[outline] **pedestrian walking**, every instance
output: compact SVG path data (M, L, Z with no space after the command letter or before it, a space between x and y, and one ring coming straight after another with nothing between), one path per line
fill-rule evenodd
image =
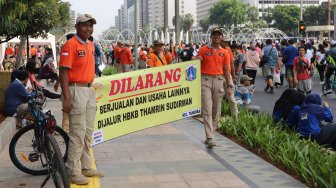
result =
M205 129L206 136L205 145L206 143L210 149L217 144L214 141L214 134L217 127L221 112L221 102L223 98L224 92L224 79L226 80L228 88L233 88L232 80L230 74L230 56L225 49L221 48L220 43L223 37L222 31L218 28L214 28L211 33L211 44L201 47L198 54L198 58L201 59L201 73L202 105L202 113L203 121ZM230 89L227 90L227 95L230 96Z
M69 144L68 163L70 171L70 178L72 183L80 185L89 183L89 177L93 176L102 177L103 175L102 171L92 169L92 161L90 153L92 139L93 127L96 111L96 96L92 86L95 75L94 44L87 39L93 34L93 25L96 24L96 20L89 14L82 14L77 17L75 26L76 30L76 35L66 42L61 50L60 65L60 80L62 91L63 111L69 114L70 127L69 134Z
M121 71L122 73L129 72L133 70L133 58L132 53L130 47L130 41L126 41L124 44L124 46L120 51L120 59Z
M149 53L148 58L147 64L151 67L155 67L160 66L167 65L167 62L165 58L164 54L162 50L163 50L162 48L164 44L162 41L158 40L154 40L153 43L153 51Z
M294 73L294 82L297 86L297 90L300 92L307 94L311 93L312 86L312 82L310 77L311 65L305 55L307 51L304 46L300 46L302 47L299 47L299 56L294 59L294 69L293 67Z
M277 66L277 49L274 47L273 46L271 38L266 40L266 45L262 50L262 55L260 56L267 56L267 61L263 67L262 68L262 72L266 82L266 88L263 90L267 93L269 93L273 94L274 92L273 78L274 74L275 67Z

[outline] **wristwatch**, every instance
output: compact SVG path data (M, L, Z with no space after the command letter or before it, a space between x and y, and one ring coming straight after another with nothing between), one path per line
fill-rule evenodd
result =
M233 85L228 85L227 88L233 88Z

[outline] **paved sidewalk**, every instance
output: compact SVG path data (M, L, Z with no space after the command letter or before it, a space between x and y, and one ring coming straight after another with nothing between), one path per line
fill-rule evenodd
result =
M192 118L182 120L155 127L114 139L94 147L94 151L96 159L97 168L106 171L106 177L101 179L101 187L118 187L122 188L141 187L145 188L156 187L196 187L204 188L221 187L233 187L237 188L250 187L307 187L276 168L243 148L224 137L220 135L216 135L215 141L220 145L211 150L207 149L203 143L204 139L204 135L203 124Z
M252 187L270 187L274 188L281 187L307 187L253 154L222 136L217 134L215 139L219 146L215 147L211 150L207 149L203 143L205 135L203 125L193 118L189 118L148 129L127 135L105 142L93 147L94 151L97 168L106 172L106 176L100 179L100 187L105 188L129 188L127 187L138 188L165 187L170 188L189 187L194 188L198 187L202 188L223 187L237 188ZM8 143L6 147L0 155L0 187L12 188L14 187L35 188L39 186L45 176L30 176L16 169L10 160L8 152ZM61 102L58 100L48 100L46 109L51 109L55 115L59 123L61 122ZM46 187L54 187L51 179Z

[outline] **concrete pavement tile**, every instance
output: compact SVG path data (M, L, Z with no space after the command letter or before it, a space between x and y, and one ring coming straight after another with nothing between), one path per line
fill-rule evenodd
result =
M155 178L157 182L167 182L171 183L176 182L182 182L183 180L183 178L178 174L161 174L159 175L155 175Z
M228 171L226 172L213 172L207 173L212 180L217 183L218 186L224 187L228 186L226 187L248 187L243 181L232 173L233 172Z
M188 181L188 183L190 187L191 188L217 188L219 187L214 181L210 180L203 180L201 181Z
M210 181L211 180L209 176L205 173L201 172L203 173L185 173L180 175L185 179L185 180L189 182L192 181L202 181L200 180L204 181L202 180L206 181Z
M157 187L162 188L189 188L189 186L186 182L180 181L182 182L167 182L159 183L159 186Z
M128 176L128 179L130 183L151 183L156 182L155 177L156 176L150 175L148 176Z

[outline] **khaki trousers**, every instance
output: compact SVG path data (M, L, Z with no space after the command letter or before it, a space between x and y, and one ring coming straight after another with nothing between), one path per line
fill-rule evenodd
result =
M227 85L225 78L224 81L224 90L227 95L227 89L231 90L230 91L230 96L226 96L227 100L229 101L231 113L231 116L235 117L237 120L238 116L238 108L237 103L235 99L235 89L233 88L228 88Z
M132 70L131 64L121 64L122 70L123 73L127 72L131 72Z
M121 67L120 60L116 60L115 67L116 65L117 71L118 73L122 73L122 68Z
M71 110L69 114L69 124L70 122L69 131L69 146L68 163L70 170L70 175L80 175L82 169L92 169L92 162L89 150L91 147L93 128L95 118L96 108L96 96L94 91L91 87L87 87L69 86L70 93L71 97Z
M221 112L221 103L223 98L224 92L224 87L223 89L224 81L224 77L221 75L213 75L215 76L207 75L202 75L201 79L202 99L202 109L201 107L204 126L205 128L206 138L213 138L215 131L218 126L218 124Z
M63 112L62 127L62 128L65 132L69 133L69 121L68 114L64 112Z

